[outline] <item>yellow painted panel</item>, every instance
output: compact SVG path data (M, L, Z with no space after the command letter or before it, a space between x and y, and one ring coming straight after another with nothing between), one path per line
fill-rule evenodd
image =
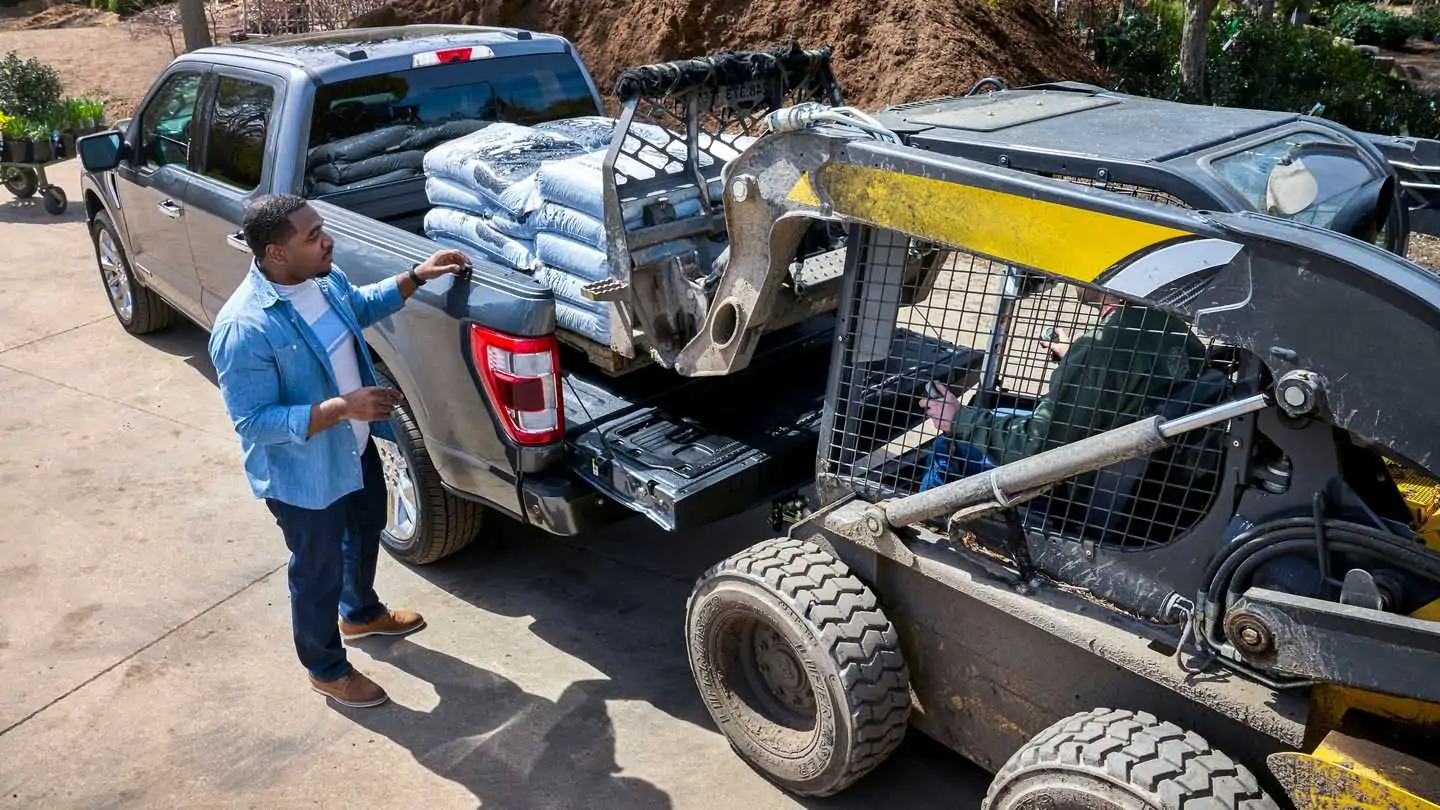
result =
M823 167L819 182L835 212L874 225L1089 283L1119 262L1147 248L1195 234L1080 208L918 176L855 165L831 164Z

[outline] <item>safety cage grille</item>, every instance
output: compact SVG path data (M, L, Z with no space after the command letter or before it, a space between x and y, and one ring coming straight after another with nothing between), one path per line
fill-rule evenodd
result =
M1237 352L1193 329L1184 319L1155 307L1106 297L1096 288L1009 266L967 252L925 245L896 232L857 227L853 233L832 383L818 475L872 502L903 496L1158 413L1171 418L1220 402L1234 385ZM1027 528L1131 551L1171 542L1203 517L1218 489L1225 449L1224 425L1189 432L1175 447L1071 480L1019 508ZM946 437L926 411L927 384L935 380L961 402ZM1063 367L1042 341L1052 327L1069 334L1071 355Z

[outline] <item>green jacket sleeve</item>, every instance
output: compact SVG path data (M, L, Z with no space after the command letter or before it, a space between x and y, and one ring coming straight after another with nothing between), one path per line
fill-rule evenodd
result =
M1103 369L1089 362L1089 355L1094 349L1094 339L1088 335L1075 340L1064 358L1053 371L1048 392L1040 398L1033 412L1019 415L963 406L952 421L950 435L979 449L995 464L1003 465L1085 436L1089 432L1085 428L1090 420L1083 415L1095 411L1095 394L1103 389Z

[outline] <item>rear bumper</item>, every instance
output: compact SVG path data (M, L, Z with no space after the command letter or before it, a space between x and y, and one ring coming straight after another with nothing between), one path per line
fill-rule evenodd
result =
M526 522L552 534L567 536L576 535L599 529L636 514L598 491L594 487L567 474L559 474L526 477L520 486L522 508Z

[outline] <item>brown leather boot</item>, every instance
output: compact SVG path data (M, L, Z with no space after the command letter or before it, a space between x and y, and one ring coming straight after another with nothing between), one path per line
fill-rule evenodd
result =
M387 610L386 614L371 622L364 624L353 624L342 619L340 621L340 630L344 640L352 640L375 635L398 636L406 635L422 628L425 624L424 618L417 613L401 610Z
M348 707L361 708L377 706L386 702L389 698L385 691L362 673L352 669L348 675L332 681L318 681L313 676L309 678L312 689Z

